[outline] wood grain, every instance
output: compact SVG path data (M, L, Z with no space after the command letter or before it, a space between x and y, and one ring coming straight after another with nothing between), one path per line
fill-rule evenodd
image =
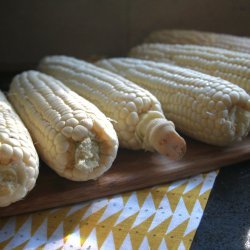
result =
M222 148L207 145L193 140L187 139L188 151L184 158L178 161L172 161L156 153L152 153L139 151L132 151L123 149L119 149L118 156L111 169L102 176L97 181L75 182L67 180L58 176L42 162L39 177L36 186L24 200L15 203L5 208L0 208L0 217L9 216L67 205L128 191L168 182L213 170L235 163L250 159L250 136L246 139L232 146Z

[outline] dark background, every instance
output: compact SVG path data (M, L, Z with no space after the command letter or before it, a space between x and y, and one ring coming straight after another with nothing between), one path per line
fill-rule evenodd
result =
M43 56L53 54L65 54L81 58L87 58L91 56L124 56L131 47L143 41L144 37L150 32L157 29L168 28L195 29L240 35L250 36L250 0L135 0L16 0L0 1L0 89L7 89L9 83L14 74L23 70L35 68L37 63ZM235 165L221 170L210 196L205 212L192 244L192 249L243 249L247 234L250 229L250 161Z
M249 250L250 248L250 160L230 166L221 169L211 192L201 221L191 246L191 250ZM248 247L245 246L248 240Z
M197 29L242 35L250 35L250 0L244 0L10 0L6 1L0 0L0 71L11 71L22 70L34 67L41 57L51 54L65 54L77 57L84 58L94 55L116 56L126 54L129 48L141 42L148 33L156 29L165 28L176 28Z

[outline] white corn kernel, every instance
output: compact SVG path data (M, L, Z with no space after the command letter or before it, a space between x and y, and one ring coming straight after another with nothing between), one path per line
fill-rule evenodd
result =
M88 129L80 125L77 125L73 130L73 135L75 139L76 137L78 141L82 140L89 135L89 133Z
M96 179L105 171L111 167L111 161L103 161L101 165L99 159L102 152L98 150L99 145L109 148L112 153L111 157L114 161L117 151L118 139L112 125L105 115L94 105L66 87L62 83L51 77L36 71L29 71L21 73L14 78L11 84L9 97L12 103L28 128L34 140L34 143L43 160L60 175L66 178L71 178L72 180L83 181L90 179ZM76 167L81 164L81 159L75 157L77 151L82 152L82 158L86 157L94 151L98 153L95 154L97 165L86 164L78 173L77 179L72 178L72 173ZM82 147L83 141L83 131L81 134L78 124L85 123L84 133L88 132L91 136L89 145L84 148ZM28 149L23 147L23 161L32 160L32 155ZM97 130L91 125L97 121L103 125ZM96 168L89 175L89 168ZM95 144L96 148L90 145Z
M129 53L131 57L156 61L180 66L202 72L203 73L224 79L233 83L243 88L246 92L250 93L250 57L249 53L241 53L233 50L229 50L213 47L188 44L161 44L156 43L152 44L143 44L132 49ZM223 85L228 85L224 83L216 90L223 90Z
M148 91L127 80L124 78L110 72L102 69L92 64L74 58L63 56L51 56L43 59L39 66L40 70L60 80L74 91L98 106L113 123L122 147L133 149L143 149L152 151L157 150L161 153L166 154L166 150L170 149L167 145L167 140L165 140L165 149L159 147L159 143L151 136L149 140L149 130L143 129L140 137L137 136L139 125L145 115L150 116L151 112L157 111L164 117L160 102ZM185 151L186 144L182 138L175 132L176 140L183 148L183 153L178 155L171 153L170 157L177 158L182 157ZM95 129L102 130L102 125L94 122ZM167 137L167 131L159 127L163 137ZM73 139L77 139L79 135L73 133ZM165 118L165 127L170 122ZM85 126L80 120L79 125ZM158 135L156 140L161 140ZM151 124L151 120L146 121ZM71 126L77 125L72 123Z
M21 160L23 157L23 152L21 148L19 147L13 147L13 153L15 160Z
M12 203L24 198L27 194L34 186L38 175L39 163L38 157L31 138L23 123L1 91L0 92L0 207L4 207L9 205ZM26 148L30 156L29 159L25 159L24 154Z
M121 75L150 91L158 98L161 103L166 116L174 122L178 130L196 139L210 144L222 146L238 141L245 137L248 133L250 126L249 111L250 113L250 97L243 89L236 85L219 78L204 74L199 72L165 63L129 58L115 58L98 61L97 65ZM227 86L227 90L225 93L220 86ZM223 133L223 137L219 136Z
M70 138L72 136L73 128L74 127L67 126L62 129L62 134L67 137Z
M74 118L71 118L66 121L66 126L69 126L74 127L78 125L79 124L78 120Z
M198 45L215 47L233 50L241 52L250 53L250 37L245 37L226 34L209 32L194 30L178 30L172 29L170 30L160 30L152 32L145 40L145 42L150 43L155 43L178 44L194 44Z

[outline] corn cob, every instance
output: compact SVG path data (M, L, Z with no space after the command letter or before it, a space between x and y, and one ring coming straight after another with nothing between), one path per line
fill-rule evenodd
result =
M167 64L144 60L129 58L115 58L113 59L102 60L96 63L99 66L121 75L150 91L160 100L163 109L167 118L171 119L179 130L193 138L209 144L224 146L234 142L242 140L248 133L250 126L250 97L245 91L236 85L219 78L217 78L184 68Z
M155 44L145 44L135 48L130 51L130 56L145 59L158 61L165 62L189 68L211 75L222 78L236 84L244 89L250 94L250 55L243 53L210 47L201 46L195 45L177 45Z
M208 46L216 47L230 50L234 50L239 52L250 53L250 38L246 37L242 37L233 35L209 32L193 30L160 30L151 33L145 40L146 43L156 43L179 44L190 44Z
M29 191L33 188L36 182L39 170L39 161L38 156L29 133L9 102L7 100L2 92L0 90L0 207L4 207L25 197Z
M156 150L172 159L178 159L182 157L186 150L186 145L184 139L178 135L172 122L167 120L164 116L159 102L152 94L138 86L123 78L93 65L77 59L64 56L51 56L43 59L39 65L40 70L57 78L73 90L95 104L113 121L115 129L117 133L121 147L137 150L142 149L150 151Z
M9 98L29 130L34 141L38 152L42 159L54 170L61 176L76 181L82 181L97 178L110 168L116 156L118 145L118 139L112 125L99 109L69 89L56 79L36 71L29 71L21 73L15 77L10 85Z

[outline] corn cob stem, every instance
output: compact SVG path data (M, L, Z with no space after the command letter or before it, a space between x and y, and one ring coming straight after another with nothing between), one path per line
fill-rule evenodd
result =
M136 129L136 135L140 137L144 137L143 143L147 145L149 144L153 146L156 150L162 154L167 156L171 159L181 159L186 152L186 144L184 139L178 135L175 129L174 123L170 121L166 123L166 119L161 116L158 112L150 112L143 116Z
M156 150L160 153L166 155L172 159L178 159L182 157L186 150L186 145L184 140L175 130L173 123L167 120L164 116L159 102L152 94L129 81L115 74L109 72L86 62L65 56L51 56L43 59L40 64L39 69L44 72L51 75L60 80L66 85L79 94L92 102L110 118L113 123L119 139L121 146L134 150L141 149L152 151ZM150 131L152 129L153 133Z
M227 81L184 68L167 64L144 60L129 58L115 58L98 61L97 65L111 71L121 75L150 91L159 99L161 103L166 116L174 122L178 130L193 138L204 142L210 144L221 146L225 146L236 141L240 141L248 134L250 126L250 97L243 89Z
M27 130L18 116L13 109L11 105L7 100L2 92L0 90L0 207L6 206L25 197L30 190L34 187L39 171L39 162L37 154L30 136Z
M112 125L103 114L93 105L66 87L60 82L44 74L34 71L28 71L16 76L13 80L10 87L9 98L27 126L35 142L36 147L42 159L60 175L71 180L82 181L91 179L95 179L101 175L111 167L112 163L116 156L118 145L118 140Z
M250 38L226 34L217 33L201 31L193 30L158 30L160 31L155 31L150 34L145 40L146 43L155 43L178 44L192 44L199 45L216 47L230 50L234 50L239 52L250 53Z

